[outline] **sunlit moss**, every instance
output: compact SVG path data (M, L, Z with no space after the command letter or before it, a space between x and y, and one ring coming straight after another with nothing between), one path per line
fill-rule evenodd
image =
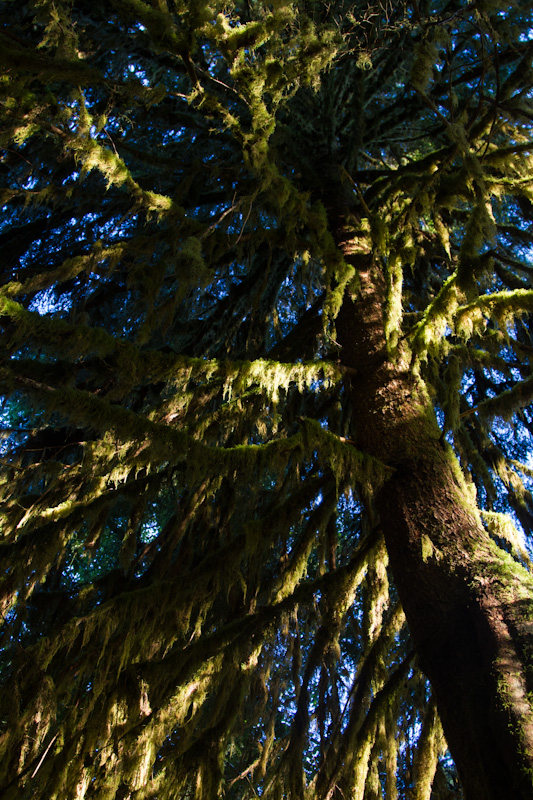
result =
M508 20L520 11L500 3L477 3L439 21L411 4L382 9L290 3L114 0L104 12L59 1L12 5L15 37L2 37L3 187L6 281L0 296L5 355L0 380L5 397L1 492L4 569L0 588L5 619L0 777L10 792L61 799L76 797L211 800L220 796L314 797L410 794L428 799L444 736L426 685L415 664L380 530L379 504L394 479L430 464L447 470L459 510L468 511L478 538L467 553L504 602L531 597L526 554L507 519L489 510L484 523L509 556L479 526L476 497L494 506L500 484L529 519L528 465L500 458L488 424L495 415L508 419L533 398L527 316L533 309L525 253L532 172L527 104ZM372 402L394 422L375 427L381 453L405 425L407 445L391 455L396 470L359 448L375 444L352 410ZM416 556L427 570L443 558L438 545L459 533L434 526L435 541L423 532ZM476 50L479 36L492 37L491 7L510 44L496 76L501 41L491 40L486 62ZM339 345L333 326L348 295L361 326ZM506 389L490 397L490 369L497 370ZM370 293L373 320L363 318Z

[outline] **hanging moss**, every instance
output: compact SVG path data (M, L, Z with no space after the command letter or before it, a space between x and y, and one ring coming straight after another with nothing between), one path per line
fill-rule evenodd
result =
M526 531L533 529L525 452L531 425L526 409L531 399L530 275L531 159L527 50L520 38L530 21L518 5L479 3L445 16L434 6L294 3L117 0L89 5L45 0L36 4L6 2L0 39L2 134L1 182L3 275L0 296L2 427L0 468L3 637L0 664L0 786L6 799L89 800L243 797L428 797L444 738L426 680L418 670L382 536L378 505L391 489L431 462L444 466L473 519L482 504L487 533L477 527L478 601L489 585L508 606L513 592L525 603L532 594L519 535L497 511L501 490ZM422 573L447 566L427 524L413 551ZM362 450L361 441L385 454L401 427L407 444L393 453L397 471ZM353 325L340 346L334 328L350 297ZM353 412L373 406L375 432ZM499 414L497 442L489 421Z
M416 47L413 63L411 69L411 82L418 91L425 92L428 87L433 75L433 70L438 59L438 48L435 42L424 39Z

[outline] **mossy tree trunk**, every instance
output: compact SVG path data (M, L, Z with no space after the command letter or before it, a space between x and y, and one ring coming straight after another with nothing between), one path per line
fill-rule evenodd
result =
M505 796L533 799L533 710L530 693L533 687L533 582L530 575L492 541L482 525L473 490L465 480L456 457L444 439L422 378L412 367L411 353L401 345L393 356L387 346L383 318L386 296L385 280L368 247L350 239L349 212L339 207L340 188L335 203L329 205L329 216L337 243L358 274L359 288L353 297L346 296L336 323L341 362L355 372L351 380L351 398L359 448L394 467L394 474L372 498L372 511L385 536L392 570L421 664L435 692L447 742L459 771L467 800L500 800Z

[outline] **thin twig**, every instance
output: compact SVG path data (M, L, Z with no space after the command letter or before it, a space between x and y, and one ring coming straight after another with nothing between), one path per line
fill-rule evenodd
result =
M247 215L245 219L240 233L235 243L236 246L239 242L243 234L246 225L250 216L252 208L253 200L253 198L250 202L250 206Z
M56 733L48 745L40 759L34 771L31 776L31 779L33 779L43 762L46 756L54 742L58 738L58 733Z

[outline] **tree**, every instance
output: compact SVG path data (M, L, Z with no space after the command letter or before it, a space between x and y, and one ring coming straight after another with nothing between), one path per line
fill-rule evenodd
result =
M379 2L146 0L2 2L2 280L1 295L3 427L1 787L8 798L318 798L458 798L448 746L468 800L533 797L532 649L533 589L527 540L533 531L531 378L532 65L531 2Z

